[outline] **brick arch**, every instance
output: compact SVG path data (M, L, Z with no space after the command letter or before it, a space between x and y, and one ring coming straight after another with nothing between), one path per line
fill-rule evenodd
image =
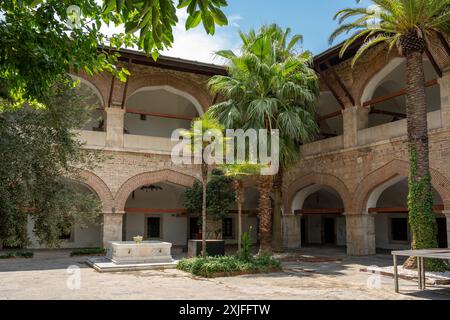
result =
M327 186L335 190L339 195L344 205L345 210L350 207L351 201L351 195L347 187L344 182L335 176L327 174L311 173L297 179L288 186L285 191L285 197L284 206L286 214L292 213L292 206L294 199L298 192L308 187L315 185Z
M179 77L174 75L168 74L167 73L163 74L142 75L131 77L129 82L128 89L127 99L137 91L142 88L149 87L168 86L180 91L184 92L188 94L198 101L205 113L210 106L211 106L212 102L211 96L207 92L205 89L198 85L194 84L192 80L188 78Z
M107 84L112 81L104 74L97 74L94 76L90 76L83 72L76 73L71 73L71 77L77 78L86 83L93 89L95 94L100 98L103 108L106 108L106 104L107 104L109 99L108 94L109 90Z
M153 184L163 182L170 182L182 186L187 187L191 187L198 179L192 176L182 173L171 170L160 170L162 171L147 172L137 175L133 177L128 180L121 186L116 195L115 200L115 208L117 212L124 212L126 203L131 193L135 190L145 185L149 184Z
M96 193L102 204L103 212L112 212L114 201L112 193L109 188L103 180L95 174L86 170L80 172L80 179L71 179L76 182L84 185Z
M406 178L409 176L410 168L409 162L401 160L395 159L378 169L367 175L359 184L354 195L351 208L353 214L367 213L366 207L370 196L375 189L391 180L399 177ZM431 169L432 183L433 188L438 192L443 202L446 211L450 209L450 181L443 175L435 169Z

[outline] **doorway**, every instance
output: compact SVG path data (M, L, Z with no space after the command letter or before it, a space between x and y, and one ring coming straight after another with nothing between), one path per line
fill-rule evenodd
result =
M324 232L323 236L323 240L324 244L330 244L335 245L336 243L335 221L335 219L333 218L324 218L323 221L323 232Z
M437 231L439 248L446 248L448 247L447 230L447 222L446 218L438 218L436 219L437 223Z

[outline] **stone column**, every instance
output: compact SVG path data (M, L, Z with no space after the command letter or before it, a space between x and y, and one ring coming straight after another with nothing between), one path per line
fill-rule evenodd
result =
M111 213L113 212L104 212L102 219L102 230L101 235L102 243L104 248L108 248L109 241L122 241L122 232L123 220L125 212Z
M353 256L371 255L376 254L375 233L375 215L367 213L365 214L358 214L348 213L345 214L346 220L347 254Z
M118 148L124 148L124 124L125 110L118 108L106 108L106 143L107 147Z
M444 73L442 79L441 77L438 81L440 86L441 106L441 112L442 124L443 128L445 128L449 129L450 127L450 69L447 69Z
M349 148L358 146L358 130L360 130L368 127L368 121L369 109L357 106L350 106L352 107L347 107L342 111L343 115L344 148Z
M283 215L282 218L283 233L282 231L283 239L283 244L285 249L290 250L300 249L302 244L301 243L301 216L292 214L288 215Z
M447 223L447 230L446 228L447 234L447 245L449 249L450 247L450 211L443 211L444 216L445 215Z

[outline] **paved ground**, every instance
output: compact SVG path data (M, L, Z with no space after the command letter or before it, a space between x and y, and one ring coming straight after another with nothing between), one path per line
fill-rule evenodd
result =
M292 261L283 263L285 271L276 274L243 276L231 278L201 279L176 270L135 272L131 273L105 274L98 273L85 264L85 258L69 258L67 251L50 252L46 251L36 252L35 257L29 260L18 259L0 261L0 299L168 299L321 299L331 299L335 300L346 299L366 300L375 299L441 299L450 300L450 287L436 287L424 293L417 292L417 284L410 281L401 281L402 294L394 294L393 289L393 279L381 276L381 284L377 286L377 279L358 271L362 266L378 265L383 266L390 264L390 256L380 255L373 257L346 257L342 251L306 249L301 253L313 256L339 257L342 261L316 263ZM80 283L74 281L73 273L68 273L68 266L76 266L80 268ZM368 282L376 285L368 286Z

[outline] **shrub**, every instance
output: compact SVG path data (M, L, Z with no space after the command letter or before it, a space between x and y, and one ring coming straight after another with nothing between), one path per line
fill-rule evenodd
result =
M270 256L265 256L251 257L247 260L237 256L221 256L217 257L199 257L191 259L184 259L179 262L177 266L178 269L198 276L209 277L213 277L217 275L229 275L247 273L259 273L270 272L276 270L281 270L281 265L279 261Z
M102 248L83 248L85 249L80 249L72 251L70 255L71 257L78 256L100 255L104 255L106 254L106 250Z
M33 258L34 254L33 252L27 251L19 251L15 252L9 252L4 254L0 254L0 259L5 259L20 258L24 258L28 259L29 258Z

